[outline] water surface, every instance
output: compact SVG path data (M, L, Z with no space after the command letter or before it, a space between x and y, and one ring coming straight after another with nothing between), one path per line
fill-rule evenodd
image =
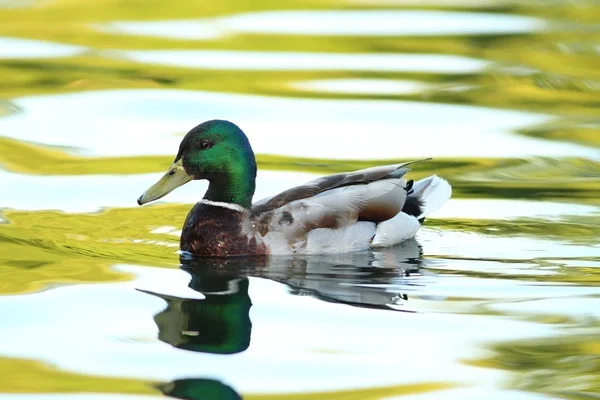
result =
M144 22L122 21L114 22L101 28L108 31L114 31L134 35L162 36L171 38L192 39L214 39L224 36L239 34L317 35L354 36L427 36L450 35L492 35L521 33L544 30L546 24L542 20L520 16L483 13L448 12L412 10L345 10L329 11L292 10L286 11L249 13L209 19L156 21Z
M593 0L559 1L358 1L210 3L173 0L166 5L128 1L87 3L12 1L0 1L0 361L0 399L344 399L586 399L600 396L600 132L599 128L600 8ZM325 174L424 157L435 159L415 166L410 177L417 179L437 172L453 185L453 198L427 220L415 238L391 248L337 255L264 259L182 260L177 252L180 229L191 205L201 197L207 184L194 181L151 206L138 207L134 200L170 165L183 134L198 123L211 118L228 118L243 127L256 151L259 167L256 200Z

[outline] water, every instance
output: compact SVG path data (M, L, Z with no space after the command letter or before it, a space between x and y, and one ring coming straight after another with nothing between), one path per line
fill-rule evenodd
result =
M125 33L135 35L160 36L185 39L216 39L228 35L251 34L303 35L368 36L427 36L450 35L490 35L519 33L542 30L546 25L544 21L525 17L485 13L444 12L419 10L313 10L290 10L235 14L230 16L195 20L142 22L138 21L123 21L113 22L102 28L108 31Z
M8 0L0 3L0 399L148 399L164 397L187 399L527 399L584 399L600 397L600 51L600 5L594 0L521 1L491 0L266 2L133 2L40 2ZM414 179L437 173L453 184L453 198L426 221L416 238L389 249L341 255L192 261L178 258L178 235L190 205L200 198L207 184L193 181L152 206L139 208L134 201L170 164L183 134L200 121L225 117L239 124L249 136L259 161L256 200L324 174L419 157L435 157L410 173Z

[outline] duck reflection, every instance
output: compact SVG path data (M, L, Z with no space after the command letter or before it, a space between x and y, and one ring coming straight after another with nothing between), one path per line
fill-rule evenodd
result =
M181 258L182 268L191 275L189 287L205 296L202 300L180 298L164 294L145 292L161 298L168 304L166 308L154 317L159 333L159 340L181 349L212 354L233 354L242 352L249 347L252 327L249 314L252 305L249 293L249 277L260 277L286 284L293 295L309 295L324 301L342 303L353 306L408 311L402 307L408 300L407 292L411 290L411 285L421 285L420 280L413 277L420 275L421 257L421 248L415 240L409 240L395 247L384 250L345 254L302 257L292 257L252 258L244 257L224 259L193 259Z
M159 297L167 303L166 308L153 317L158 328L160 340L178 348L197 352L217 354L233 354L245 351L250 346L252 325L249 314L252 304L249 293L250 277L269 279L287 285L293 295L312 296L323 301L341 303L352 306L407 311L404 307L412 286L423 284L421 279L423 262L421 248L416 240L408 240L392 248L373 251L334 255L321 255L297 257L243 257L223 259L212 258L196 259L181 257L181 268L192 276L188 287L204 295L204 299L186 299L159 293L143 291L151 295ZM228 386L218 381L207 379L183 379L159 386L165 395L176 398L194 400L209 399L241 399L240 395Z
M192 278L189 285L190 288L203 294L205 298L201 300L193 299L184 299L159 293L145 292L161 298L167 303L167 307L161 312L155 315L154 319L159 331L159 340L178 348L198 352L218 354L234 354L244 351L249 347L252 327L249 315L251 301L248 292L249 281L247 277L236 276L227 274L214 274L202 273L191 272Z
M218 381L210 379L183 379L164 384L159 386L159 389L167 396L180 399L189 400L241 400L242 398L237 392L230 387Z
M421 275L421 248L416 240L409 240L394 247L378 251L333 255L316 256L299 259L271 259L268 269L264 270L259 276L283 283L289 286L293 295L309 295L324 301L342 303L353 306L408 311L401 307L408 300L407 291L414 285L421 285L420 281L413 278ZM395 290L401 285L402 291Z

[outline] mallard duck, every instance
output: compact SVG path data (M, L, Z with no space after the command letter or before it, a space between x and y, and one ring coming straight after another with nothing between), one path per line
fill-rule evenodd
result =
M142 205L161 198L178 187L193 180L204 179L209 181L209 186L203 198L190 211L185 221L180 240L181 251L197 256L227 256L305 253L340 253L394 245L414 236L428 214L437 209L451 197L451 187L447 181L434 175L415 182L402 178L409 170L408 166L417 161L369 168L352 172L325 176L252 204L257 168L254 154L247 137L238 126L226 120L211 120L196 126L185 135L173 163L163 177L138 198L138 204Z

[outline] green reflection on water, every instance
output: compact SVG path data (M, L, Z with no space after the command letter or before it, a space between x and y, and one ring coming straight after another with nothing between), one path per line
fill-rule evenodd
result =
M201 300L184 299L157 293L147 292L164 300L167 304L167 308L153 318L159 329L159 339L175 347L191 351L218 354L235 354L246 350L250 344L252 326L249 315L251 300L248 293L249 282L247 277L233 278L226 276L192 274L191 288L204 294L205 298Z
M79 374L61 371L47 364L38 361L0 357L0 392L13 394L20 393L75 393L79 392L96 393L148 394L158 394L159 392L151 387L147 382L131 379L124 379L112 377L102 377Z

